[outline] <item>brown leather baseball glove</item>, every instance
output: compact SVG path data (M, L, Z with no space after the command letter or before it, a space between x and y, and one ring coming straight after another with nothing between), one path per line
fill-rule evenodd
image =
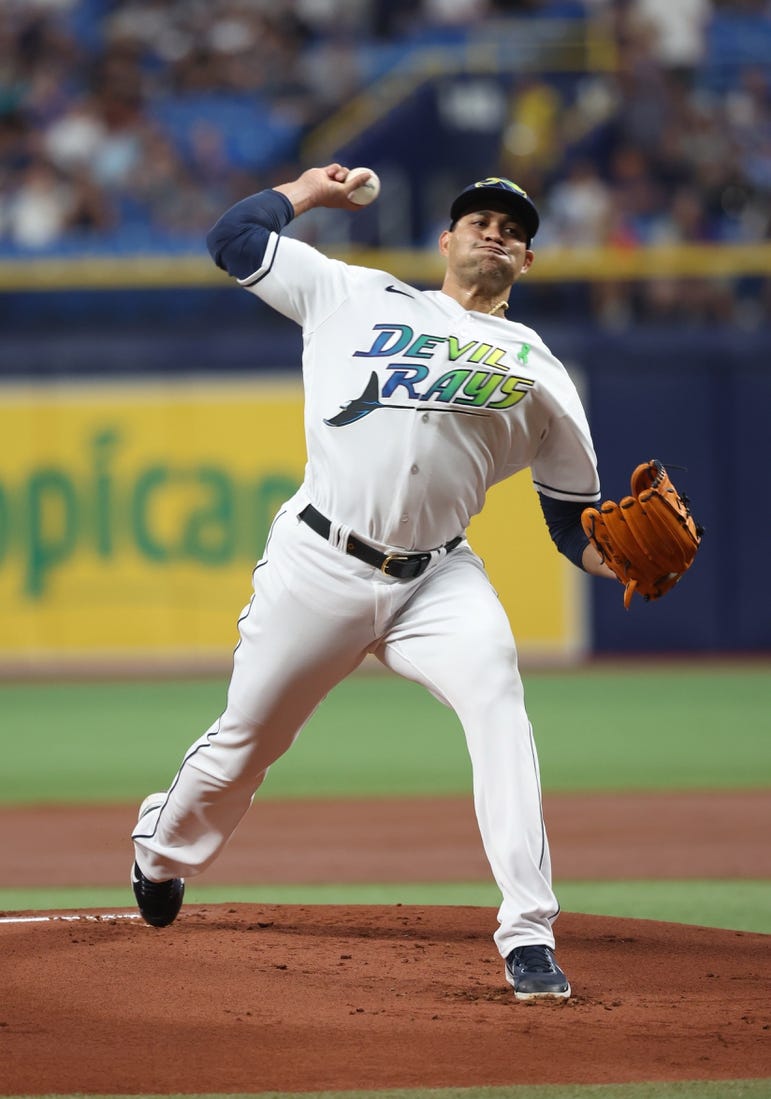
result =
M590 506L582 512L582 524L584 531L605 562L624 586L624 606L628 608L635 591L647 601L659 598L671 589L691 565L701 542L703 529L694 519L690 511L688 498L678 493L661 462L655 459L637 466L631 477L631 495L622 498L618 504L612 501L603 502L599 509Z

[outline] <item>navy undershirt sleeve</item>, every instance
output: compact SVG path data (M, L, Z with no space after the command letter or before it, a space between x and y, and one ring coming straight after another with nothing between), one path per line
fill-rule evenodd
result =
M540 504L552 539L560 552L578 567L583 569L582 555L589 542L581 525L581 514L587 504L577 502L560 500L538 493Z
M240 201L223 214L209 232L206 239L207 246L216 264L236 278L246 279L261 267L271 232L279 233L294 218L294 208L286 196L274 190L265 190Z

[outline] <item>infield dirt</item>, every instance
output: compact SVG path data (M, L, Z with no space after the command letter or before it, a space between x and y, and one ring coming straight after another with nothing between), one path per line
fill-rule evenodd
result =
M769 936L656 922L562 913L557 924L558 954L575 991L569 1003L529 1006L514 1001L492 942L496 912L486 907L236 905L186 906L172 928L153 930L137 919L101 918L0 924L5 977L0 1019L3 1094L244 1092L598 1082L766 1077L770 1075ZM485 880L489 875L466 799L404 800L396 802L257 802L206 881L221 882ZM555 795L545 801L557 878L769 878L768 795L750 793L573 797ZM0 885L116 885L127 881L134 808L34 808L0 811L4 834L15 838L0 855ZM127 887L126 913L134 915Z

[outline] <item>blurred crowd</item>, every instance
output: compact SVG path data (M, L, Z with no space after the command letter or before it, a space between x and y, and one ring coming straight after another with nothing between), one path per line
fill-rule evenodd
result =
M615 46L617 63L612 70L584 74L569 86L532 73L514 81L509 93L496 171L516 179L535 195L545 215L538 243L634 245L665 242L755 242L767 239L771 220L771 55L731 66L710 64L710 31L718 17L733 16L767 34L771 20L771 0L174 0L3 0L0 10L0 253L76 252L106 238L130 250L195 242L230 202L303 168L300 158L301 138L372 77L378 58L393 57L398 47L474 32L490 21L523 18L586 20L603 29ZM748 325L767 305L765 283L752 284L743 298L734 285L708 280L650 284L636 306L655 315L730 316L743 307ZM629 307L629 295L597 284L594 305L607 319ZM233 131L227 134L204 109L213 100L233 105Z

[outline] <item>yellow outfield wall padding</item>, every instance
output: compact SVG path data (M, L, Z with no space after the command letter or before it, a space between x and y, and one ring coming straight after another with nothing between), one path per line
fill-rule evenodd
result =
M301 387L284 381L187 380L170 382L64 384L54 387L4 387L0 411L0 603L0 660L30 662L82 656L91 662L123 655L229 655L237 640L236 620L251 594L251 571L262 550L274 512L301 481L305 462ZM513 624L521 650L562 657L581 650L584 636L580 574L559 557L548 536L528 473L492 490L487 511L471 524L471 542L484 559Z

